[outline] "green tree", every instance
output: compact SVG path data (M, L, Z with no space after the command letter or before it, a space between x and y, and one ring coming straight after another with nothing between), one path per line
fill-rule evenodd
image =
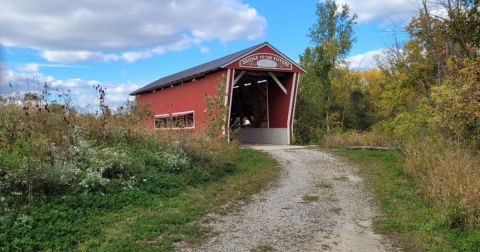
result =
M302 87L300 91L299 107L303 107L299 111L305 109L303 114L299 115L298 121L299 129L303 129L308 128L307 132L319 132L319 127L325 129L327 133L330 132L332 124L331 117L333 100L332 83L335 73L335 69L338 68L350 50L354 40L353 35L353 26L355 23L356 15L350 15L350 10L348 5L338 5L335 1L329 0L318 3L316 12L317 16L316 23L311 27L309 36L311 40L312 46L307 48L304 53L300 58L301 65L309 72L302 77ZM320 122L319 118L323 118Z

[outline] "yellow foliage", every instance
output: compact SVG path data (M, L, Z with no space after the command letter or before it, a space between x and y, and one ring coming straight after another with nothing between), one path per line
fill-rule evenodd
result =
M446 78L441 86L434 87L432 90L432 97L433 103L428 107L432 115L431 122L441 129L448 131L455 140L467 142L475 147L480 148L480 68L480 55L476 60L466 59L463 60L451 59L448 65L448 69L452 74Z

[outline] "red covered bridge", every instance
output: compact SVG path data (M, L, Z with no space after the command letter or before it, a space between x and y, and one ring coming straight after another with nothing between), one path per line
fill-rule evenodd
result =
M154 117L146 121L146 127L151 130L165 129L199 131L204 119L204 113L206 109L205 94L214 95L223 78L226 78L225 103L229 110L226 128L238 130L238 137L241 142L252 143L287 144L291 143L292 130L299 76L305 72L300 66L266 42L198 66L159 79L137 90L130 94L136 96L137 103L141 106L147 104Z

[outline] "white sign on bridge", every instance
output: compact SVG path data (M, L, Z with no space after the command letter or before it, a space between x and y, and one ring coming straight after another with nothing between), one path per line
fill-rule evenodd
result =
M239 67L248 68L265 68L283 70L292 70L292 63L285 59L276 55L267 53L258 53L256 54L250 55L244 58L239 61Z

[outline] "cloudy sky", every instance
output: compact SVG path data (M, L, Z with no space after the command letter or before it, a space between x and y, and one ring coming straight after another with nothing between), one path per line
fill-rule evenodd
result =
M46 81L51 86L70 90L78 107L95 106L92 84L100 83L107 88L107 102L116 107L128 99L128 93L161 77L245 48L264 41L269 42L295 60L309 44L308 29L315 20L315 6L318 0L289 1L285 0L80 0L73 1L56 0L0 0L0 57L4 59L0 66L0 94L5 95L35 89L33 80ZM358 17L358 23L355 28L356 41L349 58L352 67L362 69L376 67L373 58L384 48L391 45L394 31L401 40L407 37L401 32L404 25L416 11L418 4L416 0L342 0L338 2L349 4Z

